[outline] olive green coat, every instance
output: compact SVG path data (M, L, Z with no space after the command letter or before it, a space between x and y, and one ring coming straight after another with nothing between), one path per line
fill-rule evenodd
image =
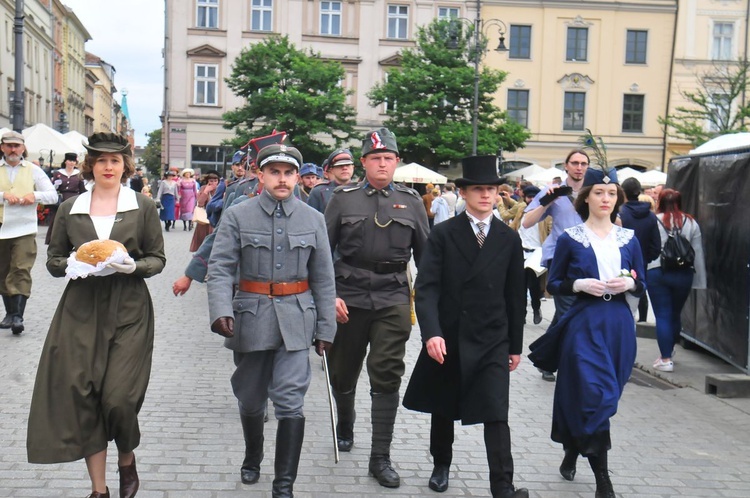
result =
M153 201L123 186L114 225L109 238L122 242L136 263L136 271L130 275L116 274L104 277L93 276L69 281L52 320L41 356L32 399L27 438L28 460L33 463L53 463L77 460L106 449L109 440L115 440L119 451L130 452L141 442L137 416L144 399L150 374L154 331L154 316L152 302L144 279L161 272L165 264L164 245L158 214ZM91 195L86 193L63 202L59 207L48 251L47 269L55 277L64 277L68 257L75 248L98 237L88 213L70 214L76 199Z

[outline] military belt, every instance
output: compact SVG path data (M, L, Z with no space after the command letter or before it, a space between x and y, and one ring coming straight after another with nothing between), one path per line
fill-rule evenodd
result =
M404 262L376 261L365 260L351 257L343 257L342 261L347 264L354 267L371 271L375 273L381 274L398 273L406 271L408 263Z
M309 284L307 280L292 282L260 282L245 280L240 280L238 288L244 292L268 295L268 297L277 296L281 296L299 294L309 290Z

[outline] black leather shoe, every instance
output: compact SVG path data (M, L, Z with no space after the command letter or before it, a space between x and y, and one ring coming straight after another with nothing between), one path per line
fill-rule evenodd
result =
M497 495L493 495L493 498L529 498L529 494L528 489L524 488L519 488L515 489L511 487L512 488L507 488L500 491Z
M553 382L557 379L556 378L553 372L546 371L542 371L542 379L546 381Z
M375 456L371 456L369 464L369 474L376 478L376 479L381 486L391 488L396 488L400 486L400 478L397 472L393 468L389 457L384 455L377 455Z
M351 452L353 445L353 439L346 439L339 437L337 438L337 442L338 450L341 452Z
M576 474L576 464L578 455L577 452L570 451L566 451L564 458L559 468L560 473L565 480L569 481L573 481Z
M533 322L536 326L537 325L542 321L542 315L540 310L534 310L533 315Z
M434 468L431 476L428 483L428 487L432 490L438 492L443 492L447 490L449 485L449 466L445 465L436 465Z
M258 482L260 475L259 470L243 468L241 468L241 483L249 485L254 484Z

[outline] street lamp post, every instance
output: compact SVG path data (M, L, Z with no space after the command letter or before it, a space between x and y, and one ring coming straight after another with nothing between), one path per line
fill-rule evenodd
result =
M493 19L485 20L481 18L481 0L476 0L476 16L473 22L474 34L473 48L474 56L474 91L472 113L472 155L477 155L478 133L479 93L480 69L480 63L485 51L479 37L492 27L498 28L499 43L496 52L507 52L508 49L505 44L505 36L507 28L504 22L498 19ZM457 41L452 38L449 42L449 47L453 48L457 48ZM467 19L460 18L451 20L467 23L472 23Z

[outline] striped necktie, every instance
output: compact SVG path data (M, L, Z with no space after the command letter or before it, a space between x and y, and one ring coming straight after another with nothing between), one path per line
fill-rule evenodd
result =
M479 246L482 247L485 241L486 236L484 230L487 225L483 222L478 222L476 223L478 230L476 234L476 235Z

